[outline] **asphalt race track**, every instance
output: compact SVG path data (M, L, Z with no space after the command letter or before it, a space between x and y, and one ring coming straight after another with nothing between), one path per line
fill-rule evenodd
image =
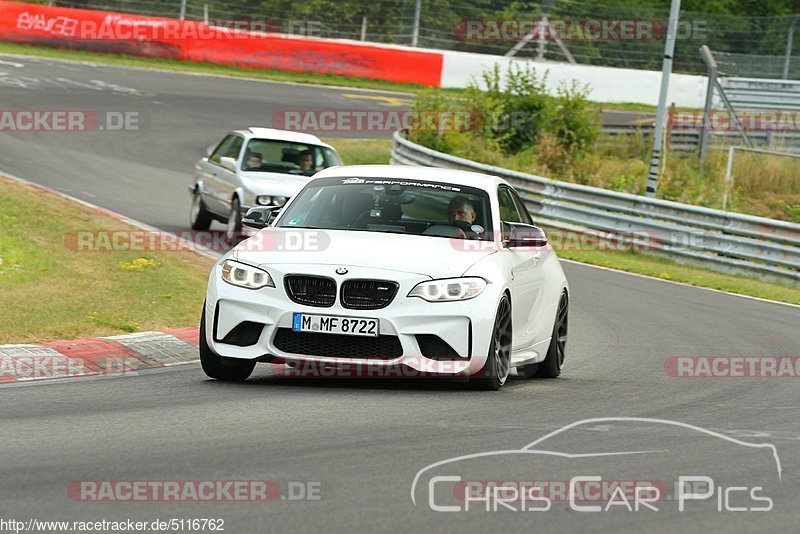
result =
M267 83L214 77L174 74L158 71L123 69L46 60L0 56L0 90L3 108L23 110L90 110L102 117L106 112L138 114L139 130L129 131L34 132L0 133L0 169L38 182L81 199L96 203L157 227L175 229L186 228L188 193L193 167L209 146L218 143L227 131L252 126L268 126L274 114L291 110L391 110L408 108L394 105L397 100L409 102L407 95L354 90ZM350 137L365 137L364 133L355 132ZM25 65L16 68L5 63Z
M226 532L372 532L380 530L454 532L678 531L795 532L800 521L800 387L797 378L690 378L669 376L664 367L672 356L800 356L800 309L571 263L565 265L571 284L571 316L567 358L563 377L549 381L512 378L499 393L485 393L435 381L373 379L369 381L277 378L259 367L248 382L236 385L209 381L196 364L131 376L2 386L0 462L0 518L83 521L221 518ZM228 129L245 126L285 108L378 109L379 101L343 95L390 96L353 90L279 84L113 68L0 56L2 109L88 109L98 111L138 111L145 120L141 132L0 132L0 169L59 190L161 228L185 229L190 197L186 190L194 161ZM521 455L509 453L463 461L436 474L461 476L463 480L567 480L575 476L599 475L605 480L659 480L665 489L656 511L615 506L598 512L579 512L557 498L547 510L519 512L521 501L489 511L477 504L461 512L433 511L430 505L448 502L447 495L429 493L429 470L411 492L416 473L434 462L487 451L514 451L570 423L597 418L645 418L649 421L603 420L583 424L543 441L537 448L565 454ZM275 480L282 494L271 502L84 502L67 490L81 480ZM678 476L709 476L716 484L709 498L689 500L681 513L673 485ZM730 509L762 507L749 491L772 498L771 511L735 512ZM774 444L776 455L746 445L741 442ZM707 433L673 425L669 421L695 425Z

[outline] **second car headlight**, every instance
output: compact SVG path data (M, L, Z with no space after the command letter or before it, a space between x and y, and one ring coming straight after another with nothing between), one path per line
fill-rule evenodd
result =
M288 198L283 196L260 195L256 197L256 204L263 206L268 206L272 205L280 207L282 206L287 202Z
M222 279L227 282L233 285L249 289L259 289L265 287L276 287L269 273L259 268L231 260L225 260L222 265Z
M487 283L484 279L476 277L470 277L466 278L456 278L436 280L422 282L415 286L408 295L410 297L419 297L430 302L445 302L467 300L478 296L485 288Z

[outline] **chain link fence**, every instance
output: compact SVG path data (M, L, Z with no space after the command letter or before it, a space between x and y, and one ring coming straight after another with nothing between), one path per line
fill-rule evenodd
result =
M159 0L49 0L54 5L179 18L183 11L187 20L206 20L218 24L252 22L270 31L408 45L414 43L416 7L419 1L419 25L416 34L418 46L422 47L532 58L544 61L566 61L586 64L659 70L662 62L664 34L669 10L571 0L349 0L182 0ZM800 78L800 34L796 40L793 33L800 24L800 15L766 17L717 15L682 10L674 67L675 72L705 74L706 70L698 50L703 43L720 53L720 67L740 76ZM624 28L631 25L647 31L625 36Z
M721 52L714 50L714 56L719 66L719 76L761 78L766 78L800 80L800 55L794 56L755 55L725 52Z

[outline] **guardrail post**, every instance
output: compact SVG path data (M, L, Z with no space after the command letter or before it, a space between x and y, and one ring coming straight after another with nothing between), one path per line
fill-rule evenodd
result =
M736 146L730 146L728 150L728 155L726 168L726 172L724 182L724 187L722 203L722 209L727 211L727 206L729 193L732 179L732 168L735 152Z

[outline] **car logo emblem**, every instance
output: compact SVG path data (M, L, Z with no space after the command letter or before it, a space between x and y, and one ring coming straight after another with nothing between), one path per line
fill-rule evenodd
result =
M349 272L347 268L343 267L341 267L336 269L336 274L343 275L348 273Z

